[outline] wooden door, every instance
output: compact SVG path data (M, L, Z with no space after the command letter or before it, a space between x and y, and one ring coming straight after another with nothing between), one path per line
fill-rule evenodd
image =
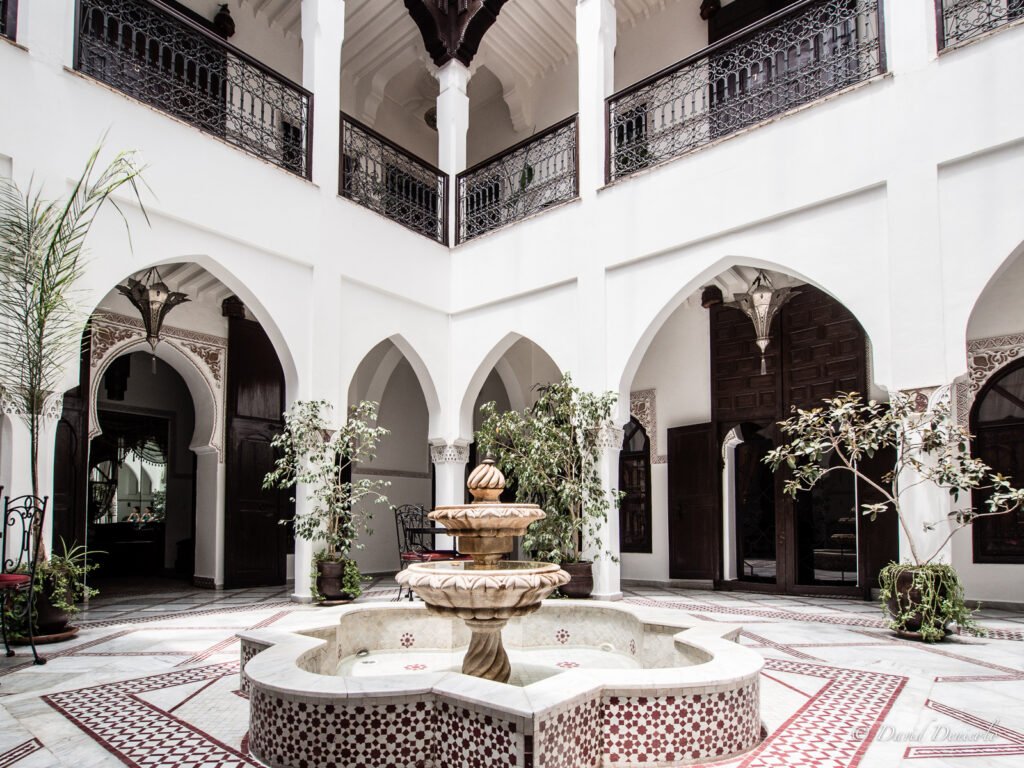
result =
M978 519L972 526L973 560L977 563L1024 563L1024 512L1019 510L1012 513ZM1018 421L1004 424L986 424L978 428L973 450L974 455L989 464L994 470L1017 480L1024 477L1024 423ZM972 502L977 511L985 511L985 505L990 494L986 492L974 493Z
M283 371L270 341L259 324L240 317L230 317L229 322L227 381L227 423L225 521L225 587L235 587L284 584L286 577L287 528L279 522L292 516L288 493L262 489L263 476L273 468L275 454L270 444L275 434L281 431L285 396Z
M715 427L710 423L668 429L668 495L669 517L670 579L716 579L719 573L720 527L720 500L721 464Z
M60 538L68 544L86 544L88 480L88 459L89 441L88 410L90 386L90 362L91 334L88 327L83 336L80 364L80 385L65 392L61 417L56 430L54 456L54 487L51 507L53 524L52 545L59 547Z

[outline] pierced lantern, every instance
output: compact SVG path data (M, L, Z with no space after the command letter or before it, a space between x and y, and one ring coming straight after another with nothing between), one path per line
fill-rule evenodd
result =
M734 301L723 304L740 310L750 318L755 328L757 345L761 351L761 375L766 375L766 364L765 353L770 340L770 332L772 321L780 309L799 291L789 288L775 288L767 274L760 269L747 292L736 294Z
M175 307L190 300L185 293L170 291L168 287L162 280L156 268L150 268L139 281L132 277L127 278L126 285L117 285L118 289L133 305L140 312L147 336L147 340L155 356L156 347L160 340L160 334L165 317Z

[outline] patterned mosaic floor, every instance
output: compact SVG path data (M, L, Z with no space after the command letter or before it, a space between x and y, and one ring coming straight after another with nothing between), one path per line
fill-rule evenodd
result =
M761 685L762 715L769 735L756 751L718 766L733 768L791 766L814 768L889 767L932 768L1024 765L1024 614L984 611L985 637L957 636L936 647L899 640L886 631L875 606L854 601L769 595L637 588L628 592L627 600L682 609L708 620L743 623L742 641L767 658ZM24 651L12 659L0 659L0 768L33 768L115 766L238 768L257 765L247 754L248 701L238 692L238 645L233 633L249 628L307 623L313 608L289 603L285 590L273 589L210 593L168 585L150 585L147 589L95 601L79 622L83 630L74 641L47 648L48 664L34 667ZM365 600L391 600L398 593L393 584L373 584Z

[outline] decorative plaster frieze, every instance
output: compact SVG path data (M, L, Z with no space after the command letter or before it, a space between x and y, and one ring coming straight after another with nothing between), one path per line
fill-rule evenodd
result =
M1006 335L969 340L967 346L967 355L968 371L965 377L958 378L956 382L956 416L959 423L965 426L968 422L971 408L975 397L993 375L1008 363L1020 358L1024 349L1024 332Z
M600 449L621 451L624 435L624 430L614 426L606 424L599 429L597 437L597 447Z
M464 464L468 462L469 458L469 446L460 444L450 443L432 445L430 448L430 456L433 464L459 463Z
M662 464L667 463L667 456L658 453L658 431L656 393L656 389L646 389L630 393L630 412L644 428L648 437L652 464Z
M64 392L52 392L45 397L43 402L42 413L43 420L57 420L62 415ZM12 395L6 390L0 388L0 412L9 415L21 415L25 414L24 401Z
M225 412L224 373L227 349L227 339L209 334L165 325L161 332L161 343L174 348L194 368L208 388L213 402L213 426L207 445L217 451L220 462L224 460L223 448L224 444ZM91 374L89 407L90 411L90 439L101 434L98 416L99 389L103 375L110 363L124 352L136 350L145 340L145 330L141 319L109 311L99 310L93 313L90 360Z

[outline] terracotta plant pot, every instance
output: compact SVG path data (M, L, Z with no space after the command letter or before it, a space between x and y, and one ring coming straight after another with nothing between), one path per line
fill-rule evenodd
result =
M344 591L343 586L344 576L347 564L345 561L338 562L330 561L319 561L317 565L317 576L316 583L317 589L327 603L354 599L355 596Z
M575 599L586 599L590 597L593 590L593 562L579 562L577 563L562 563L561 568L570 574L571 580L566 584L560 587L560 592L567 597Z
M897 576L893 590L894 594L887 602L887 607L890 617L895 618L901 613L900 607L913 609L920 604L921 598L920 591L913 587L914 571L908 570L902 572ZM913 639L923 639L920 631L922 624L921 612L915 610L903 629L897 631L898 635ZM939 595L943 600L946 595L945 586L939 585ZM942 629L945 634L949 634L949 622Z

